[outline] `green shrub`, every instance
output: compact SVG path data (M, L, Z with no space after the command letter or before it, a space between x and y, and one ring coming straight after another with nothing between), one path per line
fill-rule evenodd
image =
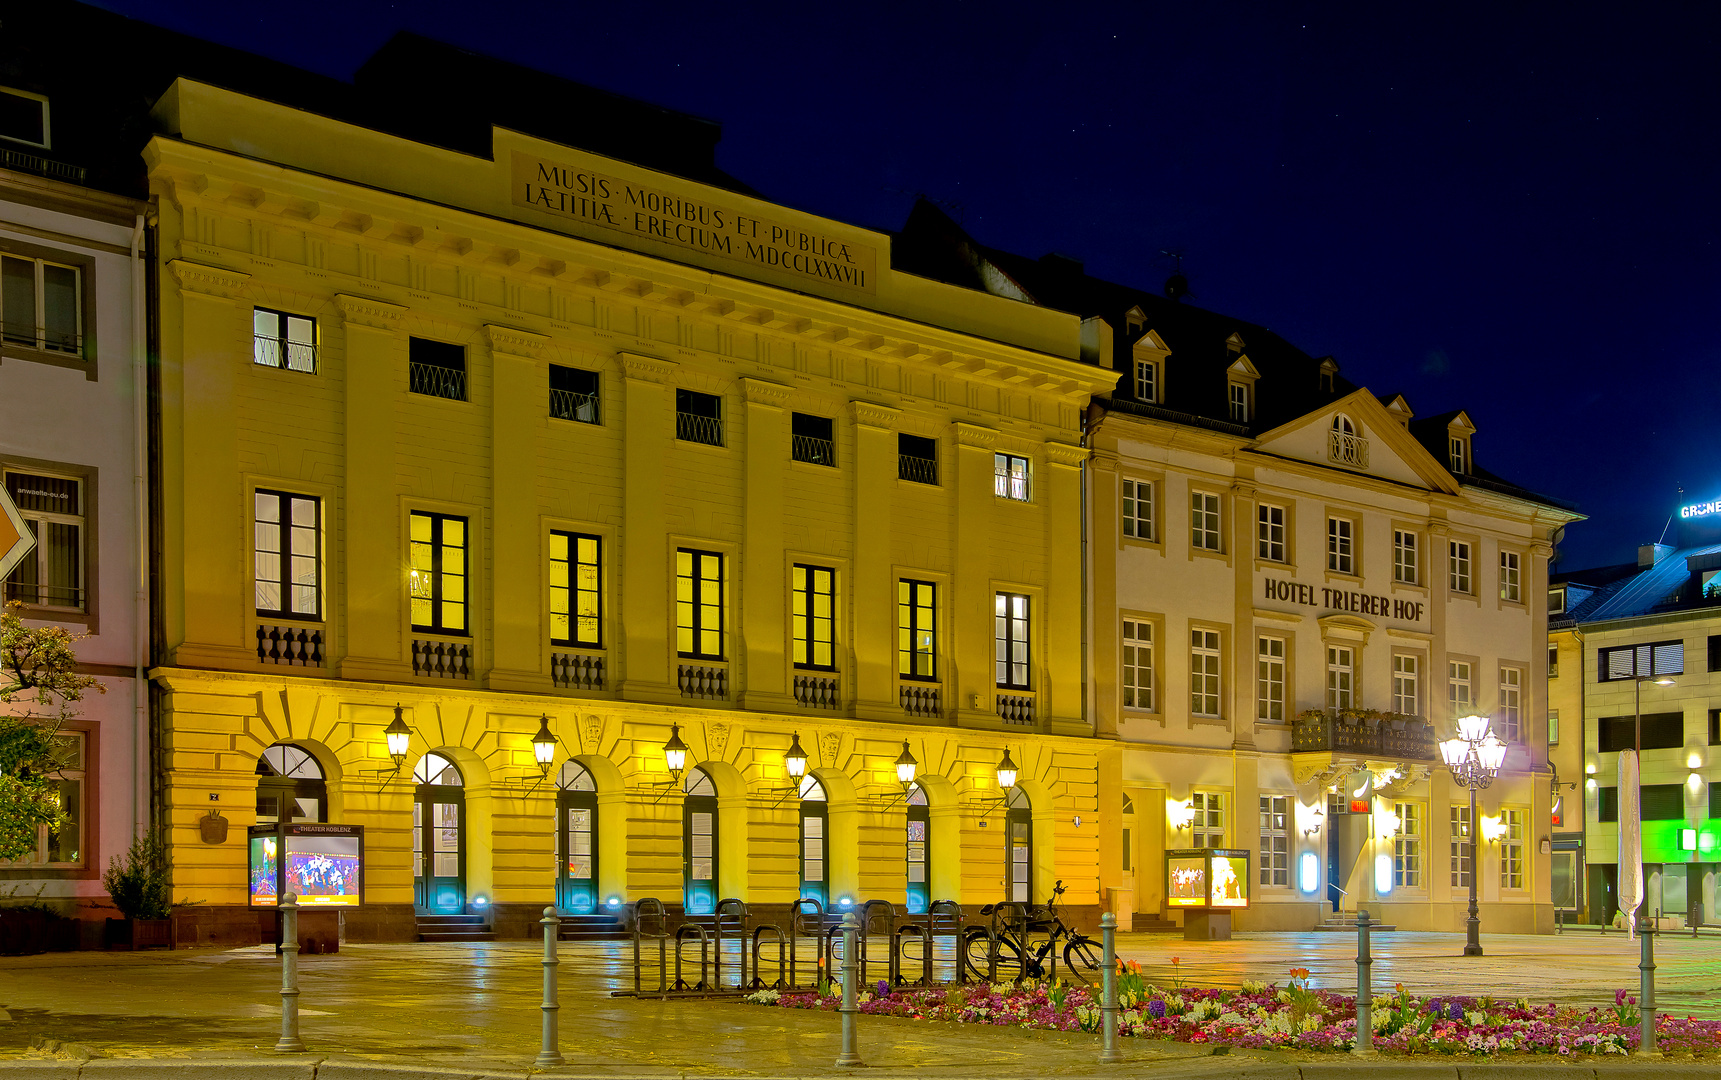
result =
M169 917L171 902L165 846L157 835L149 833L136 838L124 856L114 855L102 880L114 904L126 917L136 919L160 919Z

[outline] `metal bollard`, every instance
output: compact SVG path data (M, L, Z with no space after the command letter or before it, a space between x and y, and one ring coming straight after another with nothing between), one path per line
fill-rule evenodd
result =
M296 894L286 893L279 904L282 915L282 989L281 1035L274 1049L281 1052L300 1052L306 1049L299 1035L298 998L299 994L297 961L300 948L297 939L298 924L297 920L298 906Z
M1639 928L1641 945L1640 972L1640 1044L1637 1055L1658 1058L1662 1056L1657 1047L1655 1027L1655 964L1653 946L1654 927L1645 925Z
M1369 913L1365 910L1359 910L1357 919L1358 949L1357 960L1356 1037L1352 1053L1359 1056L1373 1056L1376 1052L1372 1046L1372 993L1371 970L1372 960L1369 947Z
M1115 949L1116 915L1108 911L1102 915L1101 922L1103 959L1102 966L1102 1017L1103 1035L1100 1059L1101 1063L1116 1063L1123 1059L1117 1043L1118 1025L1117 1019L1118 1003L1116 979L1117 962Z
M557 949L560 921L552 907L545 907L541 921L544 931L542 1025L541 1048L534 1062L534 1067L549 1067L564 1064L564 1059L559 1050L558 1018L559 1014L557 971L559 960Z
M843 952L841 971L841 1049L835 1063L839 1067L859 1066L863 1064L857 1050L856 1017L858 1010L857 969L857 939L858 923L853 911L844 915L841 925Z

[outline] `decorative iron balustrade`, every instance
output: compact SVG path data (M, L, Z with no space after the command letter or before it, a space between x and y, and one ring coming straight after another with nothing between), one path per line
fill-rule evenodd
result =
M938 485L938 464L936 460L903 454L899 454L899 479L931 485Z
M996 699L997 714L1008 724L1020 726L1033 726L1036 721L1035 713L1036 699L1031 695L997 694Z
M316 346L312 343L288 341L269 335L254 335L254 363L259 366L266 366L278 369L307 373L316 373Z
M550 389L550 417L591 424L599 424L599 399L597 395L590 395L570 391Z
M472 679L471 648L470 643L414 638L412 642L412 663L414 676L462 680Z
M1367 468L1369 461L1369 440L1353 434L1334 430L1330 432L1329 458L1331 462L1356 468Z
M553 685L559 688L589 691L602 691L606 689L605 678L606 670L605 655L599 654L553 652L551 656L551 675Z
M409 361L409 390L414 393L453 400L466 401L466 372L462 369Z
M717 446L724 446L721 419L685 412L676 412L676 436L678 440Z
M710 700L727 700L729 696L728 665L702 665L680 664L678 668L678 686L682 698Z
M836 463L834 457L834 444L832 440L804 435L792 435L792 460L819 465L834 467Z
M262 663L319 667L323 665L323 633L320 627L266 624L256 626L256 651L258 659Z
M804 707L834 710L840 708L839 691L839 680L834 677L811 676L798 674L793 677L793 692L798 703Z
M1291 727L1291 752L1329 752L1431 762L1439 760L1438 742L1433 727L1418 717L1360 712L1336 713L1317 712L1301 714L1294 718Z
M29 172L80 185L85 182L86 171L84 167L72 165L8 149L0 149L0 165L6 168Z
M917 717L936 718L942 716L941 699L941 688L936 685L927 685L904 683L899 685L899 701L906 714Z

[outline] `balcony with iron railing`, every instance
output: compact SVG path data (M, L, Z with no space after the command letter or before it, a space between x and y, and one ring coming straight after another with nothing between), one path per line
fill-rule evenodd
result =
M1293 753L1321 752L1363 757L1378 757L1408 761L1433 762L1440 760L1436 735L1432 726L1421 717L1359 709L1333 711L1309 710L1294 717L1291 726L1291 749Z
M412 393L461 401L467 400L466 373L464 369L418 362L409 362L409 389Z
M86 176L85 168L10 149L0 148L0 167L33 173L53 179L76 184L84 184Z
M835 467L833 440L796 434L792 436L792 460L817 465Z
M313 343L288 341L270 335L254 335L254 363L259 366L306 373L316 373L316 347Z
M550 416L554 418L591 424L599 424L599 397L594 394L586 394L563 390L550 389Z
M676 436L677 440L716 446L724 446L721 420L716 417L678 411L676 415Z
M930 485L938 485L938 464L936 459L927 458L904 454L899 454L899 479Z
M1355 468L1367 469L1369 461L1369 440L1353 433L1330 430L1329 460L1333 463Z

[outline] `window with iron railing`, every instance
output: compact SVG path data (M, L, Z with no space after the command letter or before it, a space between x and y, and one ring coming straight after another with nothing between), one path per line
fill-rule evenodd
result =
M467 401L466 349L460 345L415 337L409 339L409 390L413 393L453 400Z
M938 484L937 440L904 433L899 433L899 479L934 485Z
M829 418L796 412L792 417L791 450L792 460L806 463L831 467L835 467L833 421Z
M1026 457L998 452L995 456L995 497L1017 501L1030 501L1030 470L1029 461Z
M1368 468L1368 440L1359 436L1350 417L1339 414L1334 417L1330 434L1329 460L1335 463L1360 468Z
M314 318L256 307L253 314L254 332L254 363L259 366L313 374L316 369L316 326Z
M600 424L599 403L600 397L599 374L594 371L553 364L549 367L549 409L550 417L589 424Z
M676 439L684 441L716 446L724 446L721 412L721 397L684 389L677 389Z

